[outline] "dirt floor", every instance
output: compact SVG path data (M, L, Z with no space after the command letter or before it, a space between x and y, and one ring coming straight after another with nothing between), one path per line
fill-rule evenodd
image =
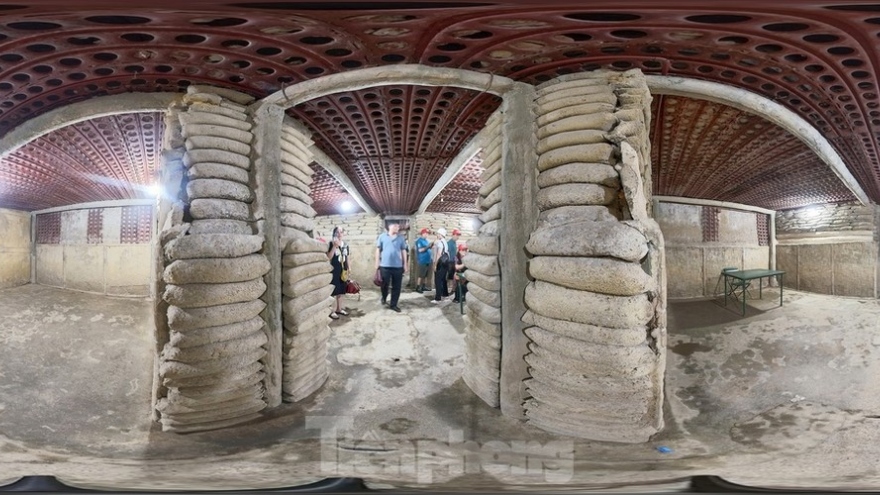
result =
M691 475L710 474L748 485L878 489L880 482L876 461L880 439L880 350L880 301L814 295L785 290L784 305L778 308L778 289L765 290L763 300L749 301L746 316L715 301L670 303L665 409L666 428L647 444L621 445L556 436L501 415L472 394L460 378L464 363L464 325L459 305L432 305L427 294L404 293L400 315L383 308L373 290L345 300L351 315L331 323L331 375L323 389L305 401L269 410L261 420L227 430L181 435L165 433L149 419L152 366L150 301L142 299L115 298L31 285L0 291L0 444L0 485L26 475L52 475L74 486L140 489L223 489L291 486L336 476L365 477L373 487L536 489L674 483Z

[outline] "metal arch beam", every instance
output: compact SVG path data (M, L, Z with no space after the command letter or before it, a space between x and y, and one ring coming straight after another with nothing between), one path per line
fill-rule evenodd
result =
M377 67L348 71L320 77L301 82L276 92L262 99L263 103L279 105L286 110L309 100L345 91L354 91L368 88L393 85L445 86L462 88L489 93L501 96L521 84L506 77L460 69L438 68L412 64L406 64L383 67Z
M28 120L15 128L0 139L0 158L4 158L28 143L42 136L67 126L99 117L132 113L165 112L172 103L183 98L181 93L126 93L122 94L97 97L58 108Z
M428 193L417 210L417 214L421 214L425 212L432 202L455 177L469 161L485 147L491 136L487 136L486 127L474 136L449 165L444 173L438 180L433 187Z
M317 147L313 145L309 148L313 154L313 158L315 162L327 171L330 175L334 177L368 215L375 215L375 212L358 191L350 179L336 162L331 159L328 155Z
M648 87L653 94L675 95L706 100L726 105L761 117L783 128L797 137L819 156L863 205L868 205L872 202L827 139L823 136L808 122L783 106L764 97L743 89L711 81L685 78L673 76L645 75Z

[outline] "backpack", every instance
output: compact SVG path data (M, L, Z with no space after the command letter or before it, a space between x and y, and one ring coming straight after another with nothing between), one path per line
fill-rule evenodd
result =
M443 247L443 251L438 261L438 267L441 265L447 265L449 262L450 257L449 259L448 249L444 241Z

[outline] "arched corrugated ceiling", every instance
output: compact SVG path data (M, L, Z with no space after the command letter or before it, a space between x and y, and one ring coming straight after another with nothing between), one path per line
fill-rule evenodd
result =
M133 0L123 2L30 0L0 5L0 135L49 110L101 95L131 92L183 91L190 84L211 84L245 92L259 98L306 79L355 69L401 63L464 69L500 75L528 83L540 83L562 74L604 68L704 79L742 88L766 97L796 113L827 137L872 201L880 202L880 109L877 81L880 4L847 2L661 1L542 2L533 6L464 2L244 2ZM393 214L414 213L453 158L499 105L498 97L456 88L390 86L331 95L299 105L288 112L313 130L316 144L335 160L375 211ZM672 96L656 96L652 134L655 193L739 202L775 209L854 199L833 173L793 136L760 118L718 104ZM0 161L0 207L31 210L86 201L143 197L143 187L153 181L161 138L161 120L153 113L99 118L48 134ZM474 212L480 169L478 158L467 165L429 207L429 211ZM313 196L320 214L336 213L347 192L318 165Z

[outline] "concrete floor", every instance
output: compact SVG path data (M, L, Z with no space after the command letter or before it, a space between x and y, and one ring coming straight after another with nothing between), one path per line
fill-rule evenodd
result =
M0 431L0 485L26 475L53 475L72 485L84 487L146 489L222 489L290 486L335 476L362 476L374 487L537 489L548 487L611 487L641 483L679 487L681 478L701 474L719 475L738 483L779 487L878 488L880 444L880 301L821 296L785 290L785 305L779 309L776 289L765 291L764 300L751 301L745 317L712 301L670 304L665 430L646 445L621 445L559 437L504 417L474 396L459 378L464 364L463 320L457 305L433 306L426 295L407 293L401 299L402 315L381 308L376 291L345 299L351 316L333 322L331 377L320 391L302 403L281 405L257 422L222 431L180 435L164 433L148 420L152 367L149 300L106 297L32 285L0 291Z

